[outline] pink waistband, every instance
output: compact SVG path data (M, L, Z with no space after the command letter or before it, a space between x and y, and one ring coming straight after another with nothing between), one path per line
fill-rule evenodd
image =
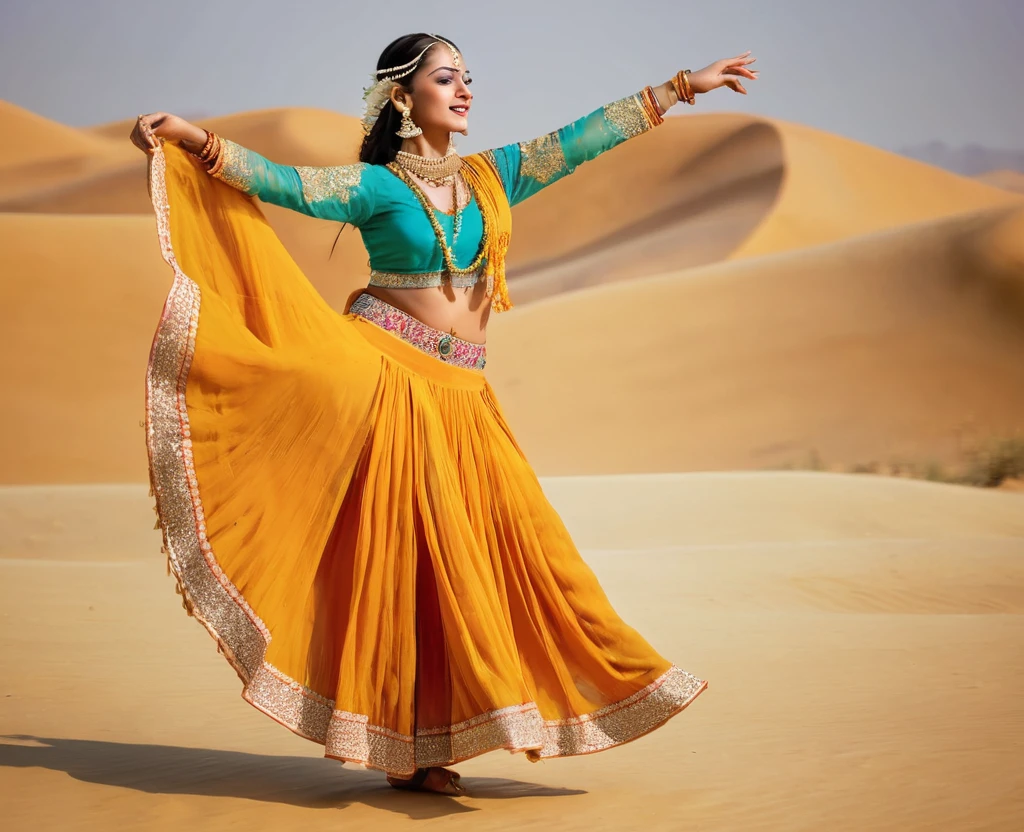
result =
M426 353L447 363L464 368L482 370L486 363L486 349L484 345L473 343L428 326L411 315L368 293L361 293L353 303L348 311L373 323Z

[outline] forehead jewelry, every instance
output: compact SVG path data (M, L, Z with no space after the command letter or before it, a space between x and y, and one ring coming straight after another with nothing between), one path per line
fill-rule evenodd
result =
M453 44L445 39L435 34L430 35L435 38L437 42L441 43L448 47L452 55L454 65L456 68L460 68L460 57L457 50Z
M431 35L434 39L413 59L401 65L377 70L370 77L372 82L363 89L364 112L361 120L364 132L368 134L372 129L384 107L390 99L391 92L396 85L397 81L410 75L415 71L426 52L439 43L445 45L450 51L456 68L461 68L461 61L457 50L453 44L436 35Z

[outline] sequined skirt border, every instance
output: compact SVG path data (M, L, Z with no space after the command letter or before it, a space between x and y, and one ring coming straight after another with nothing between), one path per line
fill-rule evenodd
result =
M628 742L646 734L689 705L707 687L705 682L675 666L630 697L589 714L558 720L544 720L535 703L526 703L482 714L457 724L419 731L411 737L371 723L366 715L336 710L333 702L282 673L265 660L271 633L218 565L209 539L195 470L185 392L194 352L202 299L199 287L182 272L171 247L164 155L158 150L151 158L151 188L162 255L175 274L153 342L147 370L146 399L146 432L151 481L169 567L175 578L186 610L205 626L243 682L243 699L297 734L325 746L325 755L407 777L418 767L453 763L492 750L524 751L533 760L590 753Z

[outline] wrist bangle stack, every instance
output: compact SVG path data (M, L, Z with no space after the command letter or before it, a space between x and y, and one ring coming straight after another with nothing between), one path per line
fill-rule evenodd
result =
M680 101L684 101L691 105L695 105L695 96L690 85L688 76L691 70L682 70L675 75L671 81L673 87Z
M195 154L197 158L203 160L207 159L214 142L214 135L211 131L206 131L206 141L203 147L199 153Z
M663 116L663 112L652 87L647 86L640 93L645 113L649 122L652 127L659 125L664 121Z
M207 139L202 149L199 152L187 151L192 155L209 169L211 169L218 159L220 153L221 143L218 135L210 131L206 131L207 135Z

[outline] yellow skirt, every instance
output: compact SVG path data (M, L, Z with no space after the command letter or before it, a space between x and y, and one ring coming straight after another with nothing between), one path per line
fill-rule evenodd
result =
M151 478L168 561L188 611L206 626L242 680L245 700L298 734L324 745L326 755L406 777L420 767L453 763L495 749L525 752L532 760L594 752L636 739L684 709L706 684L665 659L618 617L549 502L511 432L484 373L434 358L366 319L333 311L297 268L251 199L206 175L182 150L169 145L151 158L150 183L162 251L175 275L152 346L147 377L147 438Z

